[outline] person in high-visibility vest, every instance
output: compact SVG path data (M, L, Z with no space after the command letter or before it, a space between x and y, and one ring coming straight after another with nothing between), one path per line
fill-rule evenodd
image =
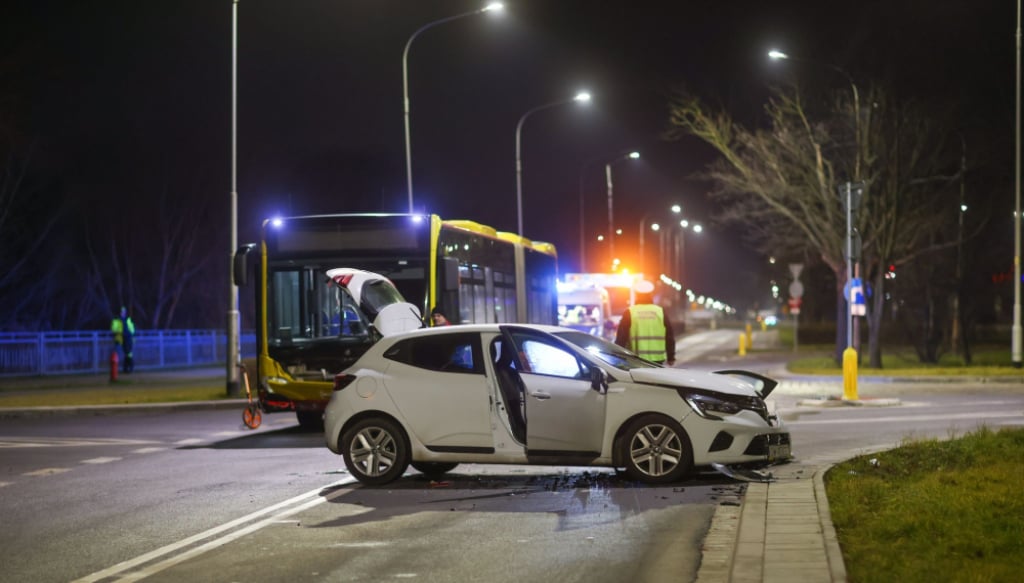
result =
M654 284L644 279L634 285L636 303L625 311L620 321L616 335L615 343L632 351L647 360L670 366L675 365L675 337L671 323L660 306L655 305L653 300Z
M130 316L128 315L126 307L122 306L119 315L114 318L111 323L111 330L114 342L114 351L122 353L123 368L123 372L128 373L134 371L133 348L133 341L135 333L135 326Z

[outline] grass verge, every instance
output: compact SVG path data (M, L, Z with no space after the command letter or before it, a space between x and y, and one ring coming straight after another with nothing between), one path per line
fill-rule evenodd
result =
M971 365L965 364L962 358L951 354L943 355L936 364L921 363L914 353L907 349L895 349L882 354L882 369L867 367L867 354L861 354L858 375L867 376L969 376L973 377L996 376L1014 376L1024 378L1024 369L1014 368L1010 351L1004 347L981 347L974 350ZM791 360L788 365L788 370L798 374L831 375L842 374L842 367L836 364L832 356L833 346L814 346L801 348L801 354L818 353L812 356L804 356Z
M57 389L40 389L12 394L0 394L0 407L43 407L128 404L161 403L218 400L227 399L223 385L210 384L184 387L132 387L86 388L69 390Z
M905 583L940 581L995 582L1020 580L1020 567L1024 559L1024 429L1005 429L998 431L985 428L950 441L912 441L890 451L857 457L831 469L825 479L830 508L850 580L860 583L900 581Z

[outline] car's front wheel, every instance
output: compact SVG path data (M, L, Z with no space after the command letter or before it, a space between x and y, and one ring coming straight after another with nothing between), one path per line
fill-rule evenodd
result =
M414 462L411 463L413 468L431 478L435 478L440 477L449 472L459 465L458 463L442 462Z
M343 433L341 441L342 454L347 468L356 479L365 484L372 485L386 484L400 477L408 467L410 458L408 441L400 427L391 420L384 418L368 418L357 422Z
M640 417L631 422L624 435L623 446L623 457L628 477L645 483L660 484L678 481L691 471L693 462L692 449L688 436L678 423L664 415L651 414Z

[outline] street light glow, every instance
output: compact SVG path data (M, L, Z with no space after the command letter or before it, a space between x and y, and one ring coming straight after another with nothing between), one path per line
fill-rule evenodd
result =
M629 153L628 157L635 160L640 158L640 154L638 151L634 151Z
M698 224L693 226L693 231L698 234L702 232L702 226Z
M672 205L670 211L676 214L681 213L682 209L681 205L677 204L673 204L675 205Z
M771 49L768 54L769 58L776 60L783 59L787 59L790 57L785 53L775 49Z
M504 7L503 3L499 2L495 2L489 4L482 9L481 12L496 11L503 11Z
M573 100L578 102L585 103L589 102L591 99L591 95L589 92L583 91L574 96Z

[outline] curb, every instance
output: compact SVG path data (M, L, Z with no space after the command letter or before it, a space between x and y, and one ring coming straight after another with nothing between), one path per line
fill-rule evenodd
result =
M161 403L93 405L47 407L20 407L0 408L0 419L27 418L37 418L80 415L101 416L147 412L162 412L200 410L243 409L249 402L245 399L229 399L231 400L197 401Z
M812 477L815 496L830 575L832 581L838 583L847 581L847 575L841 549L838 541L838 537L832 520L824 482L824 476L835 464L831 464L823 468L816 470Z

